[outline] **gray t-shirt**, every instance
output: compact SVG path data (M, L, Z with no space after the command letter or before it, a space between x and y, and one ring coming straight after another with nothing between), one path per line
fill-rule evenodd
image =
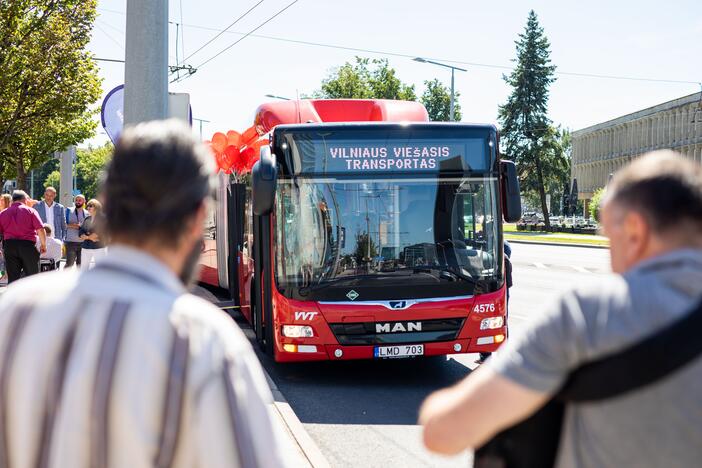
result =
M79 210L74 207L67 209L67 224L82 224L85 219L88 215L84 209ZM68 227L67 230L65 240L67 242L83 242L80 238L79 229L77 228L72 228Z
M623 349L649 336L690 312L702 296L702 250L684 249L646 260L623 276L612 275L595 288L577 290L563 295L542 318L532 324L525 333L509 341L485 364L501 375L532 390L553 394L558 390L569 372L583 363ZM660 381L616 398L594 403L571 405L567 408L557 463L557 467L676 467L699 466L702 462L702 357Z

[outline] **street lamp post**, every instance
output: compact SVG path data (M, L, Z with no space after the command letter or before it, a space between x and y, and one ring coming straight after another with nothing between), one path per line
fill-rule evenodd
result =
M265 97L276 99L285 100L293 100L290 98L284 97L276 95L270 94L266 94Z
M462 68L433 61L419 57L412 59L417 62L423 63L427 63L451 69L451 81L450 104L450 116L449 114L450 121L454 121L454 96L455 92L454 81L454 76L455 70L466 72L467 70Z

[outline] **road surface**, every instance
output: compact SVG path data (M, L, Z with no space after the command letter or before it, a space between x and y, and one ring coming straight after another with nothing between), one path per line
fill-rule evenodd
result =
M420 429L416 424L418 406L430 392L458 381L475 367L476 355L455 355L443 360L360 361L279 365L264 357L263 364L306 429L333 467L467 467L470 460L469 454L448 458L430 454L422 447ZM547 304L561 292L572 286L600 280L610 271L608 250L602 249L524 244L513 244L514 283L510 301L510 327L513 335L521 332L528 321L540 316Z

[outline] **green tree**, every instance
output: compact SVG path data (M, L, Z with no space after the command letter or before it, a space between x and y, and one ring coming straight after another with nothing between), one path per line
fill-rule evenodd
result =
M314 97L334 99L345 98L370 99L391 99L417 101L417 97L415 93L414 85L405 84L397 77L395 69L390 67L387 59L377 59L371 60L367 58L355 57L355 64L347 62L342 66L335 69L322 82L321 89L314 93Z
M378 255L377 247L372 237L367 233L359 233L356 237L356 247L354 255L358 264L367 264Z
M43 188L51 186L55 188L59 194L60 192L60 171L56 170L47 175L43 183Z
M96 148L90 147L86 149L77 149L76 176L76 180L77 188L87 199L94 198L98 195L99 183L103 172L112 154L113 148L112 144L108 142L104 145Z
M598 221L600 221L600 207L602 199L605 194L605 188L598 188L594 193L592 197L588 208L589 214L591 219Z
M96 15L97 0L14 0L0 2L0 106L0 157L4 178L16 177L19 188L26 188L27 172L43 164L53 153L92 136L96 125L90 105L99 98L101 91L96 65L86 49Z
M502 128L501 139L503 153L516 162L519 172L522 190L537 192L545 219L546 228L550 227L546 198L547 183L552 169L549 165L548 156L553 139L553 128L547 114L549 91L550 84L555 80L554 76L555 66L551 65L550 54L550 45L534 11L529 12L526 28L516 42L516 66L509 76L502 77L512 87L512 91L506 103L499 107L498 117Z
M421 97L421 101L427 110L430 120L435 121L450 121L450 98L451 100L450 90L437 79L424 81L426 87L424 92ZM460 92L454 92L454 117L455 121L460 121L462 117L460 104L458 102Z

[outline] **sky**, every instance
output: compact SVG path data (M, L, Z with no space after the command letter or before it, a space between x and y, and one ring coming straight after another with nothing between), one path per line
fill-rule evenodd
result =
M702 74L700 39L702 35L702 0L635 0L543 1L509 0L491 2L468 0L353 0L300 0L254 33L268 38L249 36L206 64L200 65L287 6L293 0L265 0L225 33L184 62L199 69L191 77L170 85L170 91L189 93L194 117L210 121L203 124L203 138L208 139L215 131L246 130L252 123L255 110L270 94L290 98L315 91L332 70L357 56L388 59L402 81L415 85L418 96L424 89L423 81L438 78L449 86L450 70L413 61L412 56L455 62L467 72L456 72L455 85L465 122L497 123L497 107L505 102L511 91L501 77L512 65L516 54L514 41L524 29L529 10L534 9L551 45L551 59L558 73L550 91L549 116L555 124L575 130L699 91ZM169 0L169 44L171 65L190 55L261 0ZM126 0L99 0L97 19L89 48L98 58L124 59ZM124 81L124 64L99 62L104 94ZM270 37L381 52L372 53L275 40ZM636 78L612 79L575 75L571 73ZM91 144L108 140L102 128Z

